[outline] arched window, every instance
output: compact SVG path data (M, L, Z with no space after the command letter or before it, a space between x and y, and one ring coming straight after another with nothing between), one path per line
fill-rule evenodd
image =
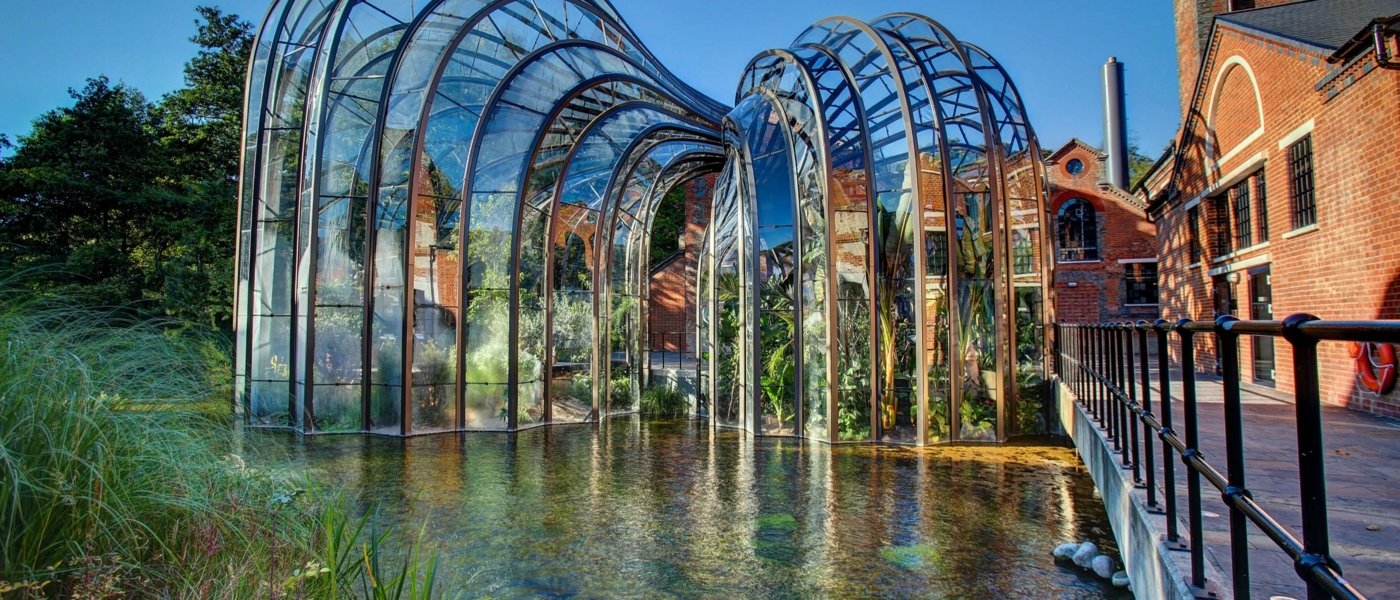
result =
M1059 245L1059 261L1066 262L1099 260L1099 253L1096 211L1089 202L1081 198L1074 198L1063 204L1058 214L1057 225Z

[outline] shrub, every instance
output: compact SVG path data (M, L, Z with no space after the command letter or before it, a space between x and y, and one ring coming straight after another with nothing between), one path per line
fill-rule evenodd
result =
M632 381L630 377L615 375L610 382L610 398L612 411L624 411L631 410L633 402L632 391Z
M119 311L100 311L57 302L39 303L0 280L0 594L27 597L305 597L430 595L435 565L414 549L402 564L391 567L379 554L384 537L363 533L365 519L351 516L337 495L296 474L251 468L231 450L234 442L226 397L211 401L211 391L227 393L228 345L209 332L171 322L133 320ZM408 582L400 588L382 588L370 582Z
M679 391L662 386L651 386L644 391L641 397L640 412L643 416L661 418L681 418L689 416L690 407L686 399Z

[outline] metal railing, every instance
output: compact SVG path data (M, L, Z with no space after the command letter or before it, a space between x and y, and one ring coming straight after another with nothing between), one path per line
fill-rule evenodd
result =
M682 369L695 366L695 353L694 334L682 332L663 333L659 332L649 332L649 349L651 353L651 368L668 369Z
M1232 588L1235 598L1250 598L1247 524L1252 523L1293 560L1295 571L1307 586L1308 600L1328 598L1365 599L1347 580L1330 554L1321 404L1317 352L1319 341L1400 343L1400 321L1323 321L1306 314L1295 314L1281 321L1244 321L1225 315L1213 322L1167 321L1056 326L1056 371L1087 411L1097 421L1136 483L1145 487L1149 510L1165 510L1168 544L1181 544L1175 463L1184 465L1187 491L1187 541L1191 561L1190 584L1199 589L1206 586L1201 497L1203 478L1219 492L1229 511ZM1241 335L1281 337L1292 346L1298 452L1299 496L1302 518L1302 540L1266 511L1247 488L1238 340ZM1195 345L1198 335L1213 335L1221 364L1224 407L1226 466L1224 474L1200 451L1196 380ZM1172 333L1178 341L1182 390L1172 395L1168 346ZM1150 383L1149 337L1155 338L1159 397L1154 405ZM1153 437L1161 440L1163 508L1158 501ZM1184 432L1174 428L1172 401L1183 402Z

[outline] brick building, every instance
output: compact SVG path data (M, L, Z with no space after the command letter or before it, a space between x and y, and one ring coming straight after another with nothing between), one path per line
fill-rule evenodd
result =
M1150 179L1148 212L1157 224L1162 314L1167 318L1211 319L1220 313L1267 320L1305 311L1327 319L1400 319L1400 193L1400 81L1395 59L1400 0L1325 0L1240 2L1176 0L1177 47L1181 73L1183 126L1170 156ZM1325 401L1391 416L1400 416L1400 394L1380 396L1359 386L1346 344L1325 344L1319 349ZM1256 383L1291 391L1291 357L1287 343L1245 338L1241 347L1242 374ZM1197 363L1208 369L1216 357L1209 336L1202 336Z
M696 325L694 287L697 275L697 262L710 214L711 197L716 175L707 175L684 184L686 225L681 237L679 250L652 268L650 276L650 301L647 305L648 333L649 348L656 351L692 352Z
M1158 304L1155 226L1148 221L1143 201L1108 183L1103 172L1106 156L1097 149L1077 139L1072 139L1045 159L1050 186L1049 207L1055 229L1056 266L1055 287L1056 319L1063 322L1085 322L1131 320L1155 318L1158 313Z

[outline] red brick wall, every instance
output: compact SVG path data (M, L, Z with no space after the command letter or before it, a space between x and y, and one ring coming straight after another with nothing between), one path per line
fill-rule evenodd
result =
M1400 180L1392 175L1400 169L1400 72L1376 69L1368 57L1319 92L1315 87L1332 69L1323 56L1222 26L1217 32L1193 110L1196 115L1177 181L1179 197L1157 214L1163 313L1170 318L1213 319L1211 268L1239 273L1238 281L1227 283L1238 300L1238 316L1248 317L1249 269L1267 266L1271 271L1274 318L1305 311L1327 319L1400 318ZM1264 245L1255 233L1255 246L1217 261L1210 245L1213 224L1211 200L1235 174L1257 170L1266 182L1270 240ZM1391 416L1400 416L1400 395L1378 396L1357 386L1352 361L1344 344L1325 344L1320 348L1324 401ZM1311 121L1317 227L1293 232L1287 150L1279 145ZM1208 250L1202 263L1188 266L1187 204L1200 197L1201 237ZM1233 61L1247 63L1259 88L1264 116L1261 134L1251 137L1259 125L1252 83L1239 66L1230 66L1213 115L1208 121L1218 75ZM1285 341L1276 341L1277 388L1291 392L1291 353ZM1212 340L1207 336L1198 343L1198 364L1208 369L1216 360ZM1247 337L1241 344L1242 371L1251 376L1253 350Z
M1153 319L1158 313L1157 306L1126 306L1123 259L1155 258L1155 226L1147 220L1143 210L1099 184L1102 166L1097 152L1072 141L1052 156L1046 167L1051 186L1050 211L1053 228L1063 205L1071 199L1082 198L1094 206L1098 221L1099 261L1057 263L1055 282L1056 320L1063 322L1090 322ZM1076 159L1084 163L1084 171L1078 176L1070 175L1065 166ZM1051 233L1058 248L1058 229Z
M682 237L683 253L679 259L661 265L650 276L650 300L648 304L648 335L652 350L690 351L695 329L695 289L697 261L710 215L711 195L715 181L715 175L708 175L684 184L687 224Z
M1178 68L1180 100L1183 115L1188 110L1198 73L1202 56L1208 43L1214 16L1228 12L1232 5L1231 0L1174 0L1175 41L1178 52ZM1261 8L1289 3L1297 0L1250 0L1247 4L1237 0L1233 4L1238 8Z

